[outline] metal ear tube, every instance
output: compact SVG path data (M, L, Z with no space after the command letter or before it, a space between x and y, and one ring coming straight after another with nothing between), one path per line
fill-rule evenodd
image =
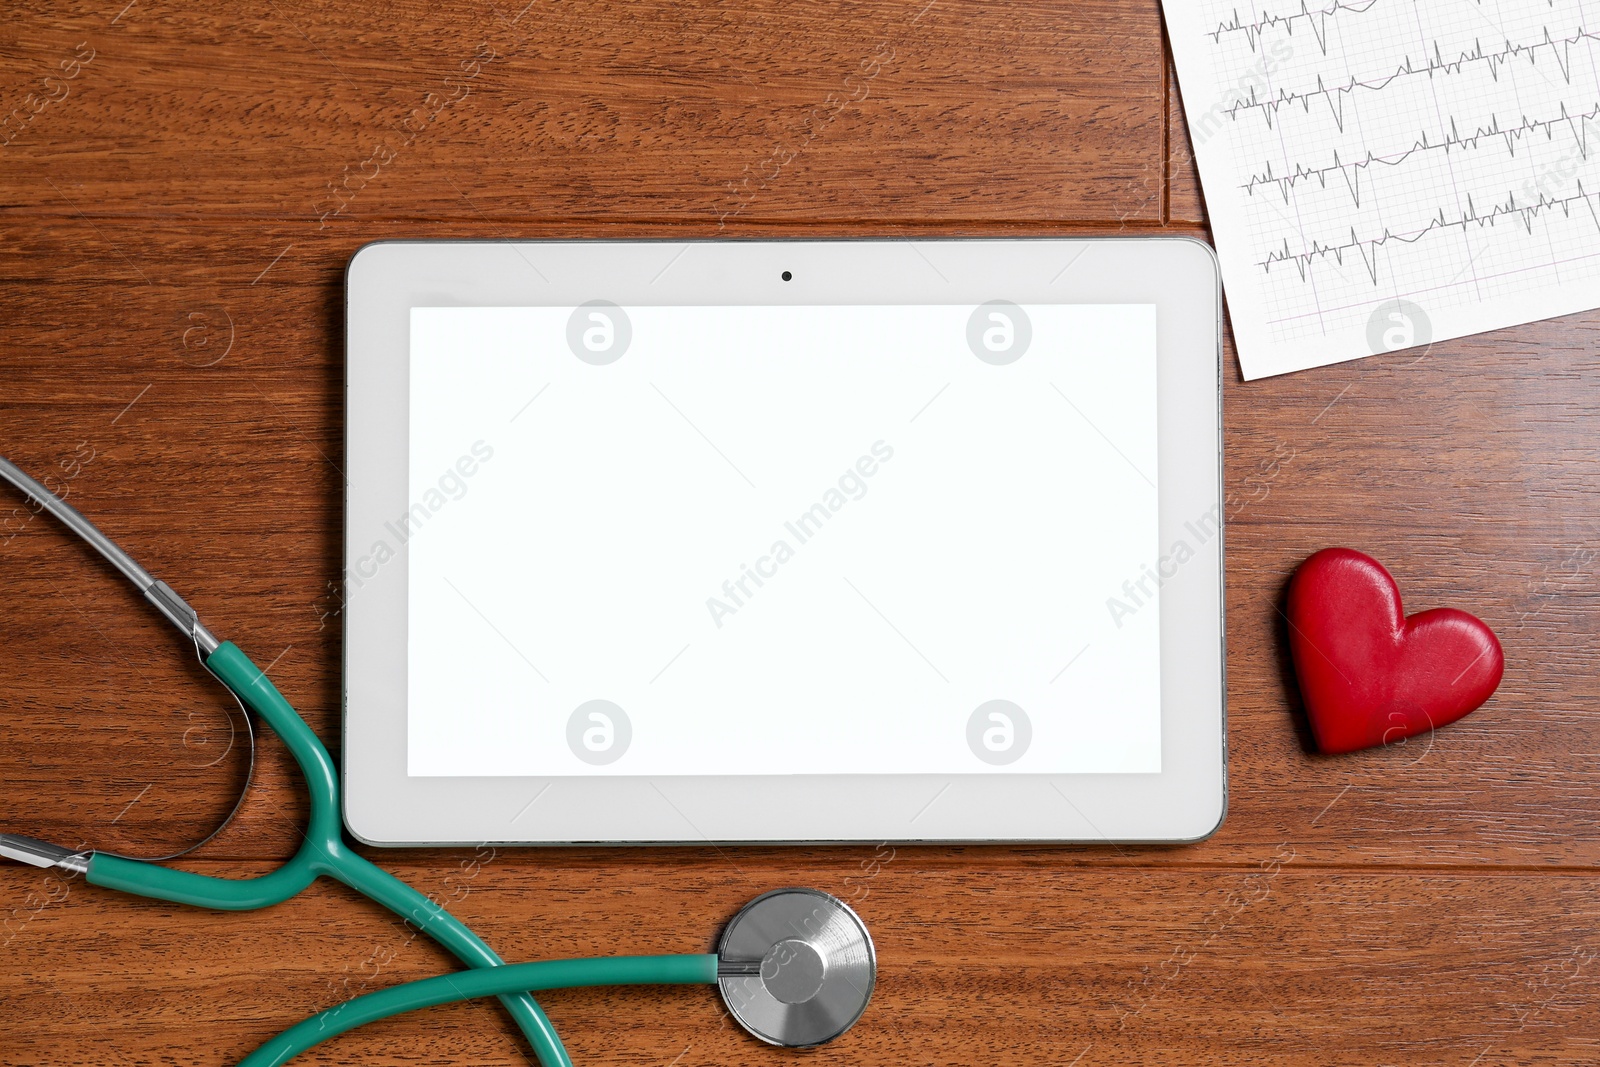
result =
M56 867L84 874L88 870L89 853L76 851L21 835L0 834L0 857L42 868Z
M377 867L347 845L340 816L340 783L335 764L318 737L260 669L234 643L218 640L181 596L153 576L80 513L2 457L0 477L37 501L104 556L192 643L203 667L241 703L254 753L253 712L283 740L305 779L310 811L300 850L277 870L251 878L228 880L99 850L67 848L25 836L0 833L0 857L40 867L80 872L89 885L192 906L232 911L257 910L290 900L320 877L334 878L407 920L457 957L469 969L361 995L311 1017L263 1044L242 1061L241 1067L279 1067L305 1050L366 1023L428 1006L488 996L499 997L543 1067L571 1067L571 1060L548 1017L530 995L534 991L601 985L717 984L730 1013L754 1036L773 1045L804 1047L826 1043L848 1030L864 1012L876 981L876 955L865 925L845 903L818 890L793 888L765 893L744 906L725 927L716 954L602 957L506 964L487 944L437 902Z

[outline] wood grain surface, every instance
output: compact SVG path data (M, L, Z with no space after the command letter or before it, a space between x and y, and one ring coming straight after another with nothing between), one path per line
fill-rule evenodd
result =
M920 235L1204 232L1204 213L1155 0L862 3L437 3L27 3L0 22L0 452L67 488L70 498L260 662L337 753L344 262L365 241L403 237ZM807 1057L825 1064L1600 1064L1600 768L1600 582L1598 313L1246 384L1230 363L1226 392L1230 815L1213 839L1187 848L899 848L886 863L874 849L500 850L463 884L460 850L383 852L373 857L429 892L456 886L455 909L509 959L706 950L722 920L760 890L810 883L853 900L874 931L883 971L872 1009L844 1039ZM0 1063L226 1064L306 1014L353 994L449 969L444 955L368 903L326 883L267 913L221 915L131 899L21 866L0 867ZM0 512L0 827L53 840L151 854L183 847L226 813L243 770L221 693L134 595L51 522L8 500ZM1293 565L1330 543L1365 549L1390 564L1412 609L1453 604L1481 615L1503 639L1508 671L1489 706L1434 736L1333 760L1311 754L1277 611ZM793 1060L733 1030L708 989L564 992L543 997L580 1064L760 1064ZM520 1039L497 1007L482 1003L432 1010L346 1036L306 1057L307 1063L521 1063ZM304 807L293 765L270 738L239 820L184 866L216 874L254 874L294 851Z

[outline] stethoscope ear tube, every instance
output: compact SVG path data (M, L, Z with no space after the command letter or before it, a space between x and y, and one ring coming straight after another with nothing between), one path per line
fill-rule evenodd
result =
M117 567L162 614L192 641L202 665L237 698L250 735L252 771L255 747L249 712L257 713L286 744L304 776L311 810L302 846L288 863L261 878L235 880L209 877L107 852L73 850L25 836L0 834L0 858L83 873L89 883L137 895L223 910L254 910L290 899L323 874L339 880L414 924L474 970L403 985L358 998L308 1020L259 1049L243 1062L250 1067L279 1064L322 1040L367 1021L434 1004L497 995L528 1039L543 1067L573 1067L564 1046L529 990L591 985L717 983L730 1012L750 1033L768 1043L798 1047L828 1042L850 1028L866 1009L876 980L876 952L863 922L842 900L812 889L782 889L755 898L727 924L716 955L619 957L509 965L444 908L349 849L343 838L337 769L318 737L258 667L231 642L218 641L179 594L150 574L76 510L1 456L0 477L36 500ZM203 843L225 828L243 802L243 792L232 813Z
M84 874L88 870L89 853L76 851L21 835L0 834L0 856L41 868L61 868Z
M29 838L7 838L4 855L30 864L63 867L82 872L89 883L143 896L229 910L260 908L289 898L325 873L411 920L470 967L496 967L502 962L492 949L447 911L348 849L343 842L337 772L322 742L255 664L233 644L219 641L199 619L194 609L166 583L159 581L73 507L1 456L0 479L18 488L94 548L124 575L155 608L190 640L202 664L240 701L241 709L253 710L283 739L303 773L311 802L311 815L301 849L289 863L262 878L238 880L212 878L106 852L80 853ZM547 1016L526 991L500 998L545 1067L571 1067L571 1061ZM251 769L254 762L254 734L247 711L242 710L251 739Z
M5 458L0 456L0 480L7 482L45 509L114 566L164 618L189 639L201 664L209 669L208 660L222 644L200 620L197 612L170 586L153 576L126 551L71 505ZM135 857L112 853L101 853L154 863L178 858L204 846L224 830L238 813L247 795L255 764L255 736L250 717L238 693L228 686L243 720L250 747L245 776L236 801L225 818L204 837L175 852L155 857ZM0 856L38 865L58 866L82 872L87 869L87 853L22 838L48 850L58 850L79 858L68 862L38 863L39 851L16 845L16 855L0 846ZM230 752L236 730L230 736ZM230 730L234 722L230 711Z
M220 643L199 620L197 612L169 586L155 578L128 553L76 509L7 459L0 457L0 478L24 493L29 500L35 501L116 567L166 619L197 644L203 656L209 656Z

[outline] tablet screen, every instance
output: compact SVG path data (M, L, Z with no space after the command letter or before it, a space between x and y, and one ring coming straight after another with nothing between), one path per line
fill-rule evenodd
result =
M407 568L408 774L415 776L1110 773L1160 772L1160 583L1178 561L1158 550L1156 316L1154 305L1025 305L995 302L978 306L751 306L413 307L410 320L409 506L349 571L354 588L388 565Z

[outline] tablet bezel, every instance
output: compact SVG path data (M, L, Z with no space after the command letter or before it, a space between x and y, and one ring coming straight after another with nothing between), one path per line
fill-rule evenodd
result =
M354 837L373 845L922 841L1176 842L1202 839L1219 827L1227 806L1222 544L1221 295L1216 255L1199 240L1163 237L1081 239L497 241L375 242L358 250L347 267L346 492L343 708L344 817ZM599 297L620 305L929 304L1139 303L1157 306L1159 544L1197 540L1185 526L1214 516L1218 529L1161 588L1162 770L1159 774L833 775L485 778L406 776L406 548L355 587L350 568L379 536L384 520L408 507L409 319L417 306L574 306Z

